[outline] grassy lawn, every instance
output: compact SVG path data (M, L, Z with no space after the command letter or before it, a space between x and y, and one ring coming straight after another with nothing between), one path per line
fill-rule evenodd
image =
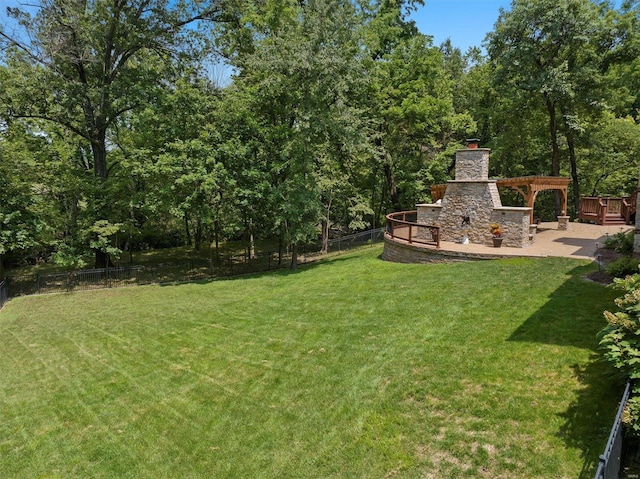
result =
M23 297L10 301L0 315L0 477L5 478L460 478L591 478L606 440L620 390L595 354L597 332L604 324L602 309L611 308L616 292L581 279L593 266L583 261L553 258L431 265L403 265L379 261L380 245L302 268L298 273L281 272L202 283L115 289L73 294Z

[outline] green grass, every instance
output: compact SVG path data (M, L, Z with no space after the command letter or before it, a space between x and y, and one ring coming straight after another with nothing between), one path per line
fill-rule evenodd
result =
M616 292L582 279L593 266L586 262L556 258L431 265L403 265L379 261L379 245L306 267L296 273L282 272L194 284L125 288L84 293L18 298L8 303L0 316L0 478L384 478L582 478L593 477L598 454L602 453L620 390L610 379L608 368L595 357L596 333L604 324L601 311L611 307Z

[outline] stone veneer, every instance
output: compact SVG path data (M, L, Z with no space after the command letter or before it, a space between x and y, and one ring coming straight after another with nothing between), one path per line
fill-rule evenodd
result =
M455 251L450 251L426 247L416 244L412 244L402 243L385 236L384 241L384 249L381 257L384 260L393 262L413 264L418 263L426 264L431 263L454 262L486 260L504 258L499 253L501 249L489 249L483 253L475 253ZM490 252L495 250L496 254Z
M530 208L510 207L502 207L494 209L491 218L491 223L497 223L501 225L503 230L503 245L511 247L525 247L530 245L534 238L535 230L530 228ZM491 234L488 233L489 240L487 244L492 243Z
M417 204L417 223L440 226L442 241L462 243L466 239L470 243L492 245L492 237L490 231L490 223L499 223L504 231L503 238L503 246L520 247L528 246L533 238L529 223L530 208L512 207L503 207L495 180L488 179L490 148L462 149L456 152L456 172L455 179L448 182L445 194L440 204Z
M476 148L474 149L465 149L456 151L455 174L455 180L463 181L470 180L484 181L488 180L489 166L489 154L491 150L487 148Z

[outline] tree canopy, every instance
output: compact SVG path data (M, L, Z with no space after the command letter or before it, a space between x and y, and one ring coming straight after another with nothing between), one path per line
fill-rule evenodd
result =
M484 46L463 53L448 41L437 47L408 17L421 2L330 0L209 1L169 2L165 0L43 0L27 10L7 9L15 28L0 26L0 254L79 265L92 253L96 267L112 264L124 251L187 244L197 248L231 239L244 241L251 256L254 240L271 238L295 253L300 244L320 238L326 243L332 231L356 231L382 224L386 213L430 200L430 185L451 179L454 153L471 136L492 149L491 175L501 177L542 174L571 175L573 200L568 214L575 215L581 194L623 194L635 189L640 161L639 97L640 1L620 3L584 0L515 0L502 11ZM220 84L208 74L217 62L231 68L231 77ZM557 206L542 203L539 216L555 217Z

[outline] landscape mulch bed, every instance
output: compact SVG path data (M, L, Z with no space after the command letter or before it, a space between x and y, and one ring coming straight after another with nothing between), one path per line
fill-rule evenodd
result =
M613 281L613 276L607 274L606 269L608 264L621 258L623 255L614 249L605 248L601 248L596 251L596 256L598 259L600 266L598 271L594 271L586 276L589 280L603 284L611 284Z

